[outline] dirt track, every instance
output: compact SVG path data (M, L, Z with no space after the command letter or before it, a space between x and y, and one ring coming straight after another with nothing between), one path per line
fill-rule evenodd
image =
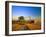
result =
M36 23L28 23L30 22L23 24L25 25L20 25L19 23L14 21L12 27L12 31L21 30L21 28L25 28L23 27L28 28L23 30L37 30L41 29L41 25L36 24L38 25L34 24Z

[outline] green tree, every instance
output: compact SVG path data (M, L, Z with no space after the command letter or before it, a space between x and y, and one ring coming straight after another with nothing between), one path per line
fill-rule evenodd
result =
M23 16L20 16L19 19L20 22L23 26L25 23L25 21Z

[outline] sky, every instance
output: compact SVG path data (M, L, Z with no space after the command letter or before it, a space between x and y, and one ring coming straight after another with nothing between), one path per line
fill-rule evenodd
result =
M41 16L41 7L34 7L28 6L30 7L26 6L12 6L12 15L15 16L29 16L34 17Z

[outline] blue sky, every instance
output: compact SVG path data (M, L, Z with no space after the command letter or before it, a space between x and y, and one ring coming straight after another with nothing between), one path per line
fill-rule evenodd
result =
M26 6L12 6L12 15L15 16L29 16L34 17L41 16L41 7L34 7L28 6L30 7Z

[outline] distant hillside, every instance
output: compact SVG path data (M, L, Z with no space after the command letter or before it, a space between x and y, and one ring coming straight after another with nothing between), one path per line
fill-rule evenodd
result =
M18 17L20 16L14 16L13 15L12 20L18 20ZM31 17L24 17L25 20L31 20Z

